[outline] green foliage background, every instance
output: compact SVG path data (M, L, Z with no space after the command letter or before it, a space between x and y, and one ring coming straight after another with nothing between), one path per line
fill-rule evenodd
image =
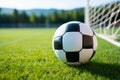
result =
M79 21L84 22L84 9L80 9L76 10L78 9L68 10L59 10L59 12L55 11L51 12L53 13L48 13L48 15L40 14L38 15L40 16L37 15L33 12L32 11L30 15L29 16L26 12L26 11L23 10L22 12L19 12L19 10L14 9L11 15L10 13L4 14L2 13L0 9L0 23L15 23L13 24L22 23L64 23L70 21L75 20Z

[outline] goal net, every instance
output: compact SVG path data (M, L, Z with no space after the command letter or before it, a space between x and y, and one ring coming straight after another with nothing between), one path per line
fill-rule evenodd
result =
M90 26L93 27L94 31L95 30L97 36L102 38L120 47L120 0L87 0L87 2L88 2L86 7L87 11L86 16L89 16L87 17L86 17Z

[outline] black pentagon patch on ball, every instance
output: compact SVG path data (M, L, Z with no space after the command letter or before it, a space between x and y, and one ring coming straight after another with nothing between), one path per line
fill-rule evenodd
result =
M54 40L54 48L58 50L59 50L63 49L62 44L62 37L56 37Z
M79 32L80 31L79 26L79 24L77 23L70 23L72 24L68 24L66 28L66 32Z
M79 52L66 52L66 56L67 62L79 62Z
M87 49L92 48L93 48L93 36L83 35L83 48Z

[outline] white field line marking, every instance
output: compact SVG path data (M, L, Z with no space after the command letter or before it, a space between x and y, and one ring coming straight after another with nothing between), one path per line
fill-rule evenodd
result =
M113 44L116 46L120 47L120 42L118 42L108 38L105 36L101 34L96 34L97 36Z
M37 33L29 36L28 36L20 38L18 38L14 40L7 41L2 43L0 43L0 47L5 45L15 43L26 39L35 37L36 36L41 34Z

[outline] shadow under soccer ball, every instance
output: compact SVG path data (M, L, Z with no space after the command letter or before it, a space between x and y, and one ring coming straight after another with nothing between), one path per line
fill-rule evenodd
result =
M120 65L116 64L112 64L97 62L88 62L90 63L79 66L67 65L70 67L72 67L80 71L80 73L87 71L94 75L98 76L105 77L111 80L119 80L120 78Z

